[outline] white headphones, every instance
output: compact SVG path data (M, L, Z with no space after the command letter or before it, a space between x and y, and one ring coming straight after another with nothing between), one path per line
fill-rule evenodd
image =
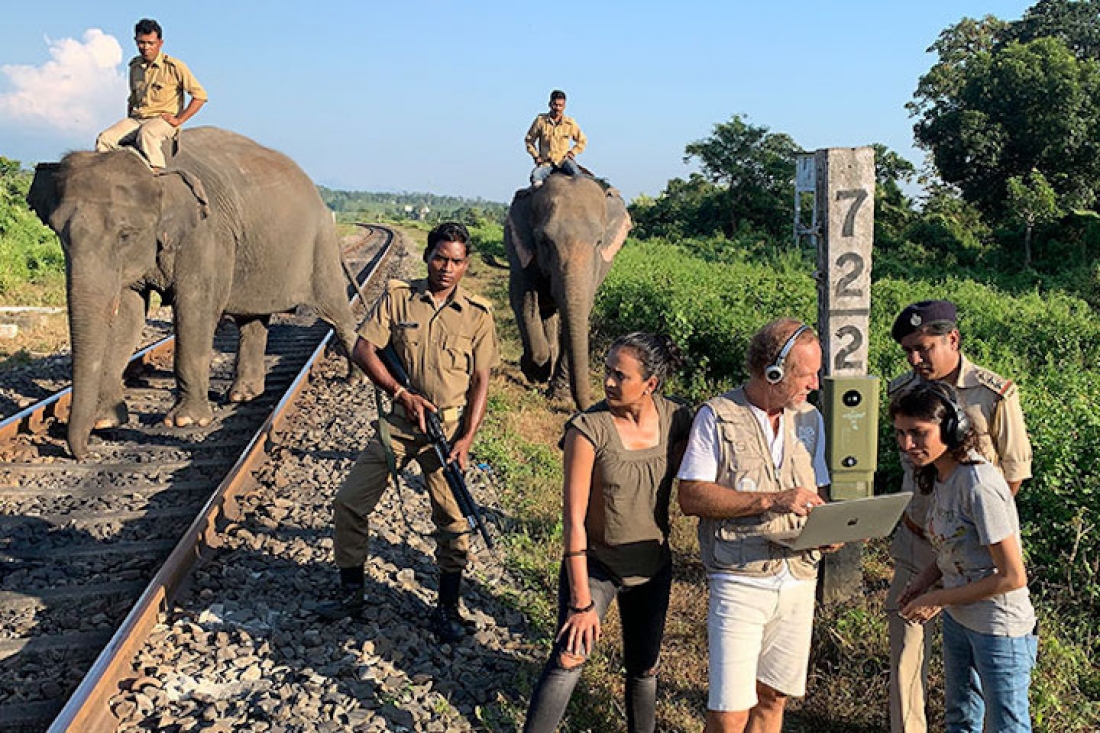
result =
M777 384L782 381L785 375L784 364L800 335L805 332L811 330L809 326L805 325L801 325L788 339L779 352L772 364L766 367L764 371L765 380L770 384Z

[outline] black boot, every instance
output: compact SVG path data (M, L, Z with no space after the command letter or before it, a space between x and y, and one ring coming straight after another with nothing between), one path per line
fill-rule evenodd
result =
M461 572L445 572L440 574L438 603L431 616L431 628L442 643L455 643L461 640L466 634L467 630L459 611L458 605L461 582Z
M364 574L362 566L352 568L340 568L340 574L341 580L339 594L336 600L320 603L316 608L316 614L325 621L336 621L346 618L360 619L364 606Z

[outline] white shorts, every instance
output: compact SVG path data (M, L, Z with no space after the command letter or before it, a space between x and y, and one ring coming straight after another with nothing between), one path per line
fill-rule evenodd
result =
M791 582L776 589L764 588L739 582L726 575L715 574L709 577L708 642L709 658L709 710L731 712L750 710L758 703L756 681L761 682L786 696L804 696L811 642L816 584L812 581Z

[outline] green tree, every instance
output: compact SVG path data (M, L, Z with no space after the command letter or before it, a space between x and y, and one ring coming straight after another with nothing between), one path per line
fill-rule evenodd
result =
M1090 207L1100 184L1100 108L1100 64L1091 60L1080 60L1057 38L1041 38L1025 43L1014 41L997 43L1008 27L989 18L981 22L967 20L943 33L933 49L941 54L939 62L922 78L910 109L918 118L914 130L918 144L931 152L935 167L943 180L958 187L966 200L975 203L984 215L996 218L1007 215L1008 179L1026 176L1032 169L1043 170L1063 209Z
M661 237L675 238L692 237L707 237L723 231L728 219L726 192L698 173L692 173L687 180L680 178L670 179L663 192L656 198L640 196L630 204L629 211L635 226L633 235L640 238Z
M1025 12L1021 20L1010 25L1006 37L1011 40L1026 42L1046 37L1058 38L1080 59L1100 60L1100 0L1041 0Z
M876 186L875 193L875 234L876 244L892 244L900 238L914 216L913 202L904 192L902 186L913 181L916 175L916 169L910 162L880 143L873 144L875 155Z
M1064 213L1058 205L1056 192L1040 171L1032 169L1025 177L1013 176L1007 182L1007 202L1014 219L1022 225L1025 231L1024 240L1025 266L1030 266L1032 261L1032 238L1035 227L1056 221Z
M795 161L801 149L789 135L769 132L767 127L750 124L735 114L728 122L715 125L710 137L686 145L684 161L698 160L704 176L713 183L724 188L727 196L728 228L724 228L728 236L732 236L743 222L781 236L789 229Z

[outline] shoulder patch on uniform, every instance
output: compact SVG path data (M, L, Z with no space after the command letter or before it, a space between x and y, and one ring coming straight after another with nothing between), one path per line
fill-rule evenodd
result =
M1005 396L1014 386L1013 381L1002 377L991 371L977 366L974 373L976 378L980 384L993 391L1000 397Z
M492 312L492 305L491 301L484 297L473 293L467 293L467 299L471 304L481 308L486 311Z
M911 371L905 373L891 381L887 388L887 394L892 395L910 386L917 378L915 373Z

